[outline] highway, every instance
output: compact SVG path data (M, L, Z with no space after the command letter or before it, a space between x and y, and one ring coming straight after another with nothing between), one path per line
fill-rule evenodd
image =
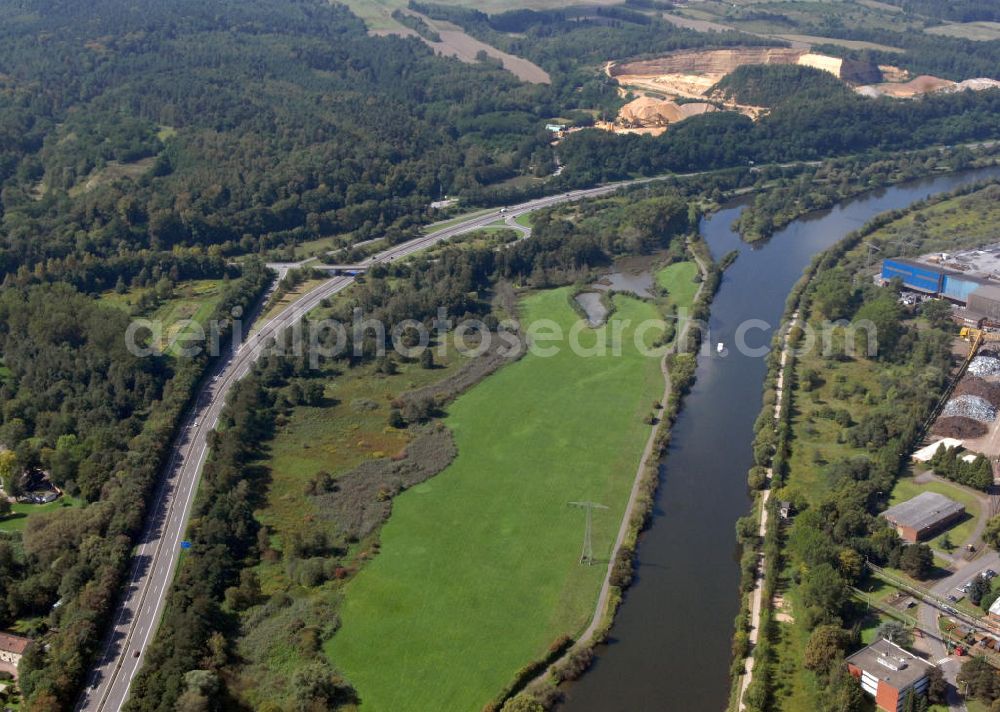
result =
M143 664L144 654L159 624L181 551L181 545L208 448L208 435L215 427L230 389L249 372L268 340L294 324L323 300L339 292L354 282L354 277L340 276L324 282L286 309L270 318L251 334L250 324L243 324L243 332L250 334L242 343L225 348L196 396L195 404L180 426L168 461L147 512L147 524L136 545L126 584L95 667L89 675L77 707L82 712L102 712L122 709L133 680ZM424 236L388 248L364 260L361 264L386 263L406 256L452 237L478 229L504 218L510 223L519 215L557 204L609 194L626 185L650 182L656 178L622 182L540 198L507 208L502 215L497 211L490 211L433 231ZM265 299L274 291L274 284Z
M98 660L88 676L76 709L82 712L102 712L122 709L132 683L143 663L145 652L158 626L181 551L181 544L197 489L200 473L207 454L209 433L214 429L231 387L249 371L269 339L288 329L322 301L354 283L354 276L338 276L324 282L284 310L259 325L243 324L243 334L249 334L242 343L226 347L197 393L194 406L182 421L147 513L147 523L136 544L129 572ZM623 187L647 184L670 178L683 178L710 172L701 171L689 174L676 174L618 182L534 199L499 210L486 211L431 231L427 235L387 248L361 261L361 265L391 262L448 239L502 221L528 235L530 230L513 222L517 216L554 205L610 194ZM302 263L277 263L271 266L281 275ZM819 162L793 162L782 166L813 165Z

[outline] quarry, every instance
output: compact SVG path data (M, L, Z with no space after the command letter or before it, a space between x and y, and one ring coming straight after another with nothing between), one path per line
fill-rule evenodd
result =
M905 70L893 66L829 56L794 47L739 47L723 49L675 52L655 58L617 63L609 62L605 67L606 74L618 83L622 95L638 97L623 106L614 122L598 122L599 128L620 133L660 134L670 126L693 116L720 110L737 111L755 120L770 107L741 105L727 99L713 88L727 75L743 65L792 65L807 66L832 74L863 96L877 97L911 98L934 92L953 92L1000 87L1000 82L990 79L970 79L958 82L927 75L913 77Z

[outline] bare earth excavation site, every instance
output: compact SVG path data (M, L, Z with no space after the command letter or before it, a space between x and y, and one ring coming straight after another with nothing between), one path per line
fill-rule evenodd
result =
M519 712L564 711L895 712L1000 709L1000 1L447 0L92 0L0 0L0 708L21 712Z

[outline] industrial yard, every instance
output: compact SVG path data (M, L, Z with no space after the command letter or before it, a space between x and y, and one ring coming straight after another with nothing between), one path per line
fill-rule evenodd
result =
M888 258L883 261L879 279L883 284L899 278L905 288L914 292L917 298L933 297L945 299L954 306L956 319L960 319L965 326L1000 328L1000 243L979 248L950 252L936 252L913 258Z

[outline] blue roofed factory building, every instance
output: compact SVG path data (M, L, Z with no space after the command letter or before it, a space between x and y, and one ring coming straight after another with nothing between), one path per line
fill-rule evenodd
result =
M944 274L941 269L904 258L892 258L883 260L881 277L886 283L894 278L900 278L905 287L936 295L941 294Z
M967 322L987 322L1000 325L1000 244L989 247L952 253L936 253L915 258L894 257L885 259L882 264L880 277L883 284L898 278L905 288L928 295L946 299L964 309L960 316Z

